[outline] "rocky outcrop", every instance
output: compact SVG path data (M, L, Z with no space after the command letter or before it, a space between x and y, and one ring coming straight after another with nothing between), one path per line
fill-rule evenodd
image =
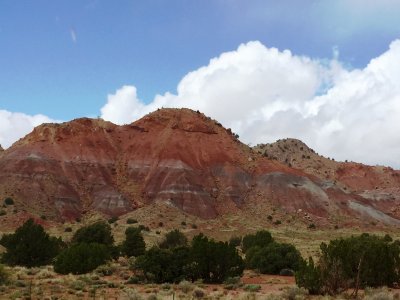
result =
M300 170L310 175L315 176L333 186L339 188L347 194L356 195L364 199L367 207L382 212L392 217L400 219L400 172L389 167L379 166L369 166L358 163L345 161L341 162L336 161L332 158L327 158L317 153L300 140L292 139L283 139L270 144L261 144L254 147L254 150L266 157L280 162L286 165ZM350 204L353 209L365 214L378 216L377 212L372 212L358 205Z

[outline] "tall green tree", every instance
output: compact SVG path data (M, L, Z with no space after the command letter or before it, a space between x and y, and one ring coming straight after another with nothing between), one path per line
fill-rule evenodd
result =
M125 234L126 238L122 244L121 249L123 254L129 257L134 256L139 256L145 253L145 246L146 248L145 242L140 229L133 227L128 227L125 232Z
M241 276L244 269L244 263L234 246L230 245L226 242L217 242L212 239L209 239L201 233L193 238L191 246L190 261L190 272L192 275L192 280L198 279L202 279L206 282L211 283L220 283L229 277Z
M0 244L6 248L6 253L3 254L2 261L7 264L12 265L21 265L29 267L32 267L51 264L53 259L61 250L64 244L60 238L51 237L46 233L44 229L40 224L36 224L33 219L29 219L20 227L16 230L14 234L7 234L2 237L0 241Z

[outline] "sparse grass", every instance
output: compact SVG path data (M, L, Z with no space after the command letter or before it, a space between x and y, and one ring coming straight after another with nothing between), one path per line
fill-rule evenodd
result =
M253 292L257 292L261 290L261 286L258 284L248 284L250 285L246 285L244 288L245 291Z
M296 286L292 287L290 287L286 288L282 294L282 297L286 300L300 300L305 299L308 294L307 290L303 289L305 288L300 288Z
M121 297L122 295L121 299L132 300L143 300L143 297L134 289L128 288L126 288L122 290Z
M94 272L99 275L102 276L109 276L113 274L117 269L118 268L110 263L107 264L103 265L102 265L97 268L96 269Z
M389 289L385 287L383 288L375 289L369 288L365 289L365 294L364 299L367 300L392 300L394 299L394 295L390 293ZM398 300L399 296L397 293L397 298Z

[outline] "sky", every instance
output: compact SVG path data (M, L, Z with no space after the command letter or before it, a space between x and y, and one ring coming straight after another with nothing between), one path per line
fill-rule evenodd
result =
M236 0L145 0L141 1L59 0L15 1L0 0L0 143L5 149L43 122L59 122L81 117L100 117L118 124L129 123L160 107L187 107L200 110L238 133L242 141L250 145L272 142L280 138L292 137L301 139L321 154L340 160L351 160L371 164L381 164L400 168L400 96L400 1L394 0L306 0L302 1Z

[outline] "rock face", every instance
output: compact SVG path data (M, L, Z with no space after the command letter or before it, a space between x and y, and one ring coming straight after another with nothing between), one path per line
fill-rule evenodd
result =
M351 162L338 162L333 159L327 158L320 155L301 141L294 139L282 139L274 143L257 145L254 150L266 157L280 162L288 166L298 169L341 188L344 192L359 196L365 199L366 207L351 202L350 205L354 210L359 210L362 214L373 215L379 219L375 210L385 212L395 218L400 219L400 172L389 167L377 166L367 166L359 163Z
M186 109L163 109L152 113L129 125L119 126L97 119L79 119L61 124L44 124L6 150L0 157L0 197L12 197L20 209L58 221L76 218L89 211L97 211L110 216L120 215L158 200L177 207L187 213L206 219L233 212L239 214L242 209L257 203L269 203L293 214L301 211L320 218L328 218L333 215L340 215L345 217L362 216L393 224L399 223L396 213L389 211L395 207L391 199L386 206L375 205L378 195L361 188L355 192L351 177L357 166L352 169L335 169L335 176L341 176L340 184L335 184L334 178L328 178L298 167L263 155L239 142L234 133L202 114ZM376 182L373 177L366 185L375 187ZM393 181L389 188L399 187L398 181Z

